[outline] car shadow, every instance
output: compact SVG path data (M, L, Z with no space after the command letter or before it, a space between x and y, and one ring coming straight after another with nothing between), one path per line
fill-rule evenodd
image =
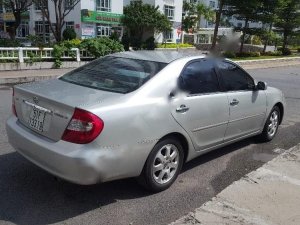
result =
M140 187L137 183L135 179L128 179L88 186L83 186L74 184L60 180L59 181L53 176L34 165L15 152L2 155L0 155L0 220L7 221L22 225L33 224L47 224L60 222L79 215L97 208L112 204L119 200L123 200L140 198L152 195ZM206 154L193 160L185 165L182 172L183 173L193 168L248 145L256 142L253 137ZM163 192L157 195L163 195Z
M250 145L253 144L263 143L256 137L251 137L246 139L245 139L226 146L209 152L202 155L196 158L185 164L182 170L182 172L184 172L193 169L193 168L210 161L235 151Z
M137 185L135 179L129 179L106 183L88 186L84 186L68 183L70 182L54 179L56 178L29 162L16 152L0 155L0 221L9 221L18 224L48 224L62 221L84 213L89 211L115 202L120 199L130 199L139 198L150 194Z

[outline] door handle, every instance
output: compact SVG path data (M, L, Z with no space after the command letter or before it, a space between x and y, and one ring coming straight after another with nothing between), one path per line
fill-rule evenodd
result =
M239 104L239 101L237 99L233 99L230 103L231 106L234 106Z
M176 109L176 112L181 113L183 113L189 110L189 106L188 108L186 105L182 105Z

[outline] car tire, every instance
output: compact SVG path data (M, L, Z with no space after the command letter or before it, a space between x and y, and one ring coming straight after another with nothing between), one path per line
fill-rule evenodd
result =
M278 130L279 125L281 116L280 113L280 109L276 106L274 106L269 115L264 127L263 131L260 136L259 135L261 141L268 142L272 140L275 136Z
M154 147L148 157L143 169L143 171L138 180L141 185L148 190L152 192L160 192L169 188L173 184L181 170L183 164L184 154L182 146L178 140L171 138L167 138L158 142Z

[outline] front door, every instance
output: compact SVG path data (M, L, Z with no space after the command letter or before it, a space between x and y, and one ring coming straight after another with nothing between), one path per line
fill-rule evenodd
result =
M178 95L172 99L172 114L175 119L187 132L190 136L196 150L199 151L212 147L223 142L224 136L229 118L229 112L228 101L226 93L220 92L219 84L214 67L214 60L208 59L202 59L200 60L196 60L189 62L180 75L178 83L179 89L183 91L183 93Z

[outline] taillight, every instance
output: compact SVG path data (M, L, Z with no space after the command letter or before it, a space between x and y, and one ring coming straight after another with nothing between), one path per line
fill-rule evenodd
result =
M12 98L12 112L17 118L17 114L15 104L14 96L15 92L14 93L14 89L13 87Z
M75 108L75 111L72 118L67 127L63 135L62 140L69 142L80 144L86 144L91 142L100 134L104 127L104 122L97 116L87 111L81 109Z

